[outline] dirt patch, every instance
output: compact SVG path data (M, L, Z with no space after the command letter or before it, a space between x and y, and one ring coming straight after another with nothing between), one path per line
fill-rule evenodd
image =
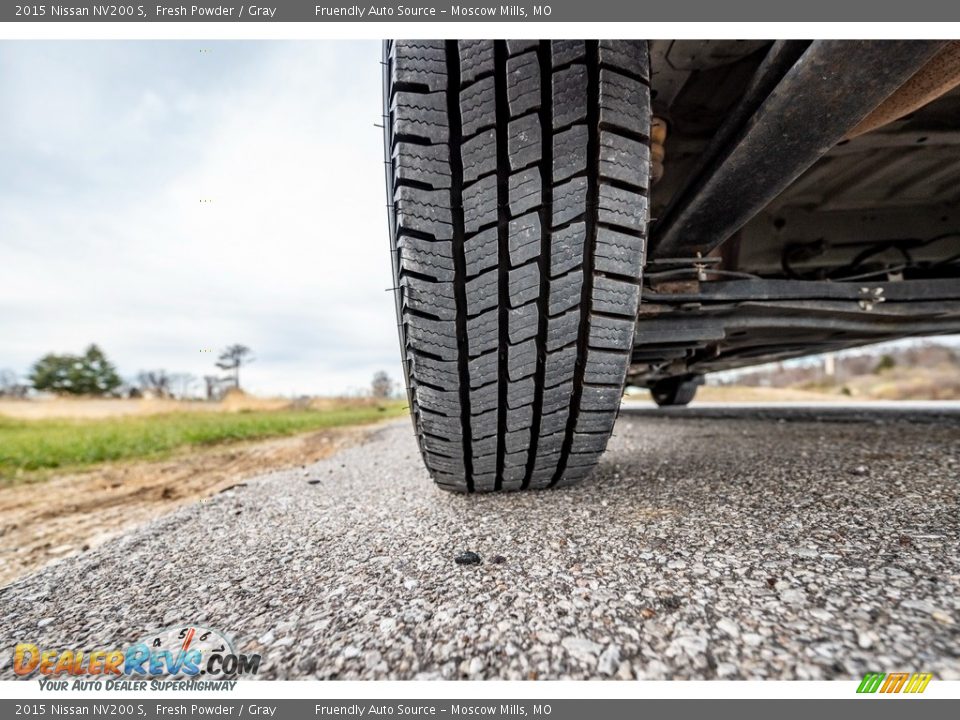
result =
M350 427L324 430L296 436L237 444L201 450L188 450L162 461L117 463L78 473L58 476L42 483L24 484L0 489L0 587L55 560L85 551L182 505L204 499L255 475L314 462L360 440L369 429Z

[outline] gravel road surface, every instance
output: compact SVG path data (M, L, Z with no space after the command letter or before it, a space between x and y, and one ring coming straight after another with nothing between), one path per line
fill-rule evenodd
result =
M456 496L433 489L421 464L409 422L403 420L366 431L362 443L299 471L276 472L187 507L80 556L69 558L0 590L0 676L10 677L13 644L26 641L57 648L120 648L159 627L197 622L232 635L240 651L263 653L262 678L708 678L859 679L865 671L927 671L940 678L960 679L960 412L945 405L902 410L872 407L694 407L679 411L625 408L605 457L592 482L563 490L496 496ZM468 549L482 557L479 565L456 565L454 557Z

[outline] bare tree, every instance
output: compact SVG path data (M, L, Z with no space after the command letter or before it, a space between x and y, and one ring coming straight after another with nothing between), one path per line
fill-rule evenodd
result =
M373 397L382 399L387 398L392 394L394 383L385 371L379 371L374 374L371 385L371 389Z
M29 388L26 384L20 382L19 378L16 372L8 369L0 369L0 397L7 397L22 398L26 396Z
M213 400L217 400L221 397L222 385L222 380L220 377L212 375L207 375L203 378L205 385L206 399L211 401Z
M221 352L215 367L232 373L234 388L240 389L239 374L241 366L253 362L252 352L250 348L241 344L235 344L228 347Z
M146 393L150 393L158 397L165 398L171 396L171 386L170 377L165 370L160 369L158 370L142 371L138 372L137 381L142 392Z
M196 377L189 373L172 373L169 377L169 383L173 395L180 399L185 399L193 396L193 388L196 382Z

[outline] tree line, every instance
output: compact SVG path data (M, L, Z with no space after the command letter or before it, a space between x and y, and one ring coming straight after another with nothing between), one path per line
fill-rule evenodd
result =
M104 397L141 397L147 394L157 397L172 398L185 398L196 397L195 390L198 386L198 379L190 373L170 373L162 369L140 371L132 381L124 381L101 348L93 343L81 354L64 354L48 353L35 362L24 381L12 370L0 370L0 397L25 397L33 390L61 395ZM243 344L234 344L223 349L214 365L225 374L219 375L207 375L203 377L204 396L208 399L218 399L227 389L240 389L240 369L254 360L251 349Z

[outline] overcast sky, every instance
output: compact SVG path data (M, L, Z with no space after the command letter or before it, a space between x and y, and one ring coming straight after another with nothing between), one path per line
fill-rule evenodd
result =
M79 352L92 341L100 344L125 378L150 368L210 375L217 350L235 341L251 346L257 359L245 374L247 389L262 394L335 393L366 386L378 368L400 379L399 354L391 293L380 130L374 127L381 110L378 42L159 42L0 42L0 319L0 367L23 372L46 352Z

